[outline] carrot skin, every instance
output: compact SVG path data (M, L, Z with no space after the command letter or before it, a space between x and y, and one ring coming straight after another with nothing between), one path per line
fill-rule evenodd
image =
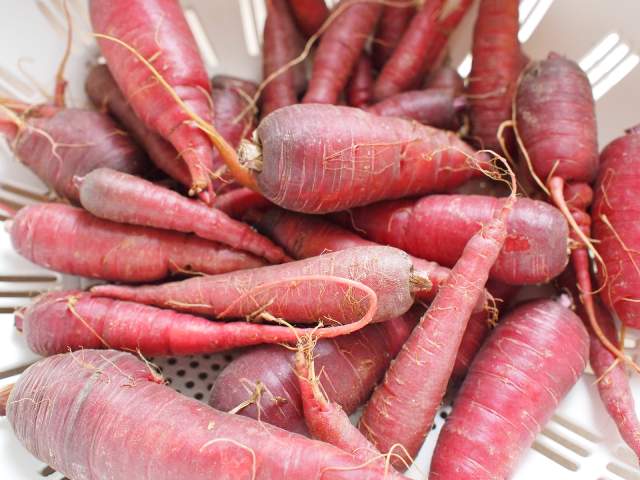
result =
M131 287L110 285L93 287L95 294L164 307L170 306L176 310L220 318L237 318L248 317L264 309L274 316L296 323L314 323L326 318L329 324L353 322L361 318L368 303L360 292L335 281L322 280L317 276L334 276L359 281L372 289L378 296L378 307L373 321L383 321L399 316L410 308L413 302L412 291L412 267L408 255L393 247L359 247L284 264L235 272L231 274L198 277L154 286Z
M288 0L288 3L297 24L302 33L309 37L318 31L329 15L329 10L326 4L325 0Z
M383 116L399 117L413 120L432 127L450 130L457 130L460 126L460 114L466 107L467 102L464 97L456 95L453 90L441 89L429 89L402 92L391 96L370 106L367 111Z
M315 375L308 365L304 354L299 351L295 361L295 368L299 386L305 421L313 438L331 444L352 455L363 462L372 462L384 468L385 462L383 457L377 449L368 441L351 421L343 409L336 403L328 400L317 385ZM308 355L314 355L311 351ZM313 357L309 360L313 363Z
M312 257L335 251L339 251L354 247L365 246L378 246L377 243L365 239L352 232L330 222L320 217L294 213L274 207L263 211L251 211L244 218L283 248L296 259L300 259ZM440 284L444 282L450 273L449 269L423 259L410 256L414 271L422 278L428 280L429 286L415 291L416 298L427 301L433 299Z
M98 112L73 108L63 109L47 106L43 108L36 107L32 114L26 117L24 128L19 131L12 122L8 122L4 130L8 143L19 160L28 167L58 194L75 204L79 203L78 191L73 182L74 175L84 175L99 167L107 167L135 174L145 174L150 168L146 156L121 128L106 115Z
M511 197L481 230L472 236L446 282L439 290L434 300L412 333L386 374L383 382L377 387L365 408L359 423L360 430L381 452L386 453L396 444L401 444L405 449L402 455L408 464L416 456L432 424L434 416L444 396L453 370L455 359L470 318L488 279L489 273L508 236L506 224L507 217L513 206L515 198ZM395 457L391 462L396 468L401 468L405 463Z
M432 0L425 3L411 19L392 54L382 68L374 86L374 97L377 102L391 96L418 86L419 82L419 77L423 72L423 66L428 48L433 41L438 27L438 22L443 8L444 0Z
M482 147L500 152L501 148L497 138L498 128L502 122L511 119L512 103L518 78L522 65L519 41L517 37L519 29L518 0L481 0L473 34L472 65L467 91L470 102L470 116L472 128L471 134L478 139Z
M120 224L100 219L80 209L61 204L47 203L23 208L18 212L9 228L12 243L16 251L31 261L46 268L69 274L112 281L133 282L148 282L163 279L174 273L190 271L215 273L234 271L239 269L256 267L264 264L263 260L246 253L225 248L215 243L180 233Z
M516 101L515 117L517 129L537 176L544 182L552 175L560 177L569 182L582 182L591 183L595 178L598 167L598 159L597 132L594 102L590 83L586 75L575 62L551 52L546 60L530 64L523 74L518 86Z
M252 212L245 218L280 245L295 258L299 259L359 246L372 246L376 244L353 233L316 216L307 216L274 208L261 212ZM464 377L467 369L489 330L488 314L484 310L487 298L483 295L477 306L477 310L471 318L460 347L455 363L453 376L456 380ZM416 298L425 301L432 301L439 289L449 276L451 270L420 258L410 256L415 272L430 281L431 287L415 291Z
M211 86L195 40L189 28L178 0L92 0L89 5L92 26L95 32L112 36L126 43L151 62L191 110L207 122L213 122L213 114L211 106ZM213 146L206 134L192 124L191 118L151 74L148 68L131 52L116 42L100 37L98 43L116 82L138 117L151 129L170 142L188 166L192 182L191 186L194 194L210 188L210 174L213 170Z
M150 130L137 116L123 95L106 65L95 65L90 71L85 83L85 89L89 98L95 106L102 110L106 110L111 114L122 124L137 143L142 146L155 166L171 177L187 187L191 186L191 177L186 164L179 159L175 148L158 134Z
M351 414L364 403L411 332L423 310L415 306L402 316L385 322L370 325L354 333L329 340L319 340L314 350L314 354L320 382L330 401L338 403L347 414ZM288 349L274 345L264 345L247 350L227 365L216 379L210 392L209 405L227 412L250 398L258 381L265 387L258 406L251 404L240 410L238 414L263 421L293 432L309 435L304 418L299 387L293 365L295 353Z
M111 351L84 350L43 359L25 371L14 386L6 404L8 420L21 443L36 457L68 477L80 480L95 478L158 480L185 478L196 480L216 478L222 480L249 478L260 480L288 477L333 480L370 480L383 478L383 470L375 466L363 466L360 461L332 446L244 418L215 410L170 389L151 373L148 366L130 353ZM391 473L387 478L403 478ZM154 445L150 450L142 445Z
M261 195L245 187L241 187L219 195L216 199L215 207L225 213L232 218L239 220L242 219L249 210L266 208L274 205Z
M220 210L208 207L197 201L188 199L170 190L140 178L107 169L98 169L83 177L78 179L82 206L95 216L115 222L156 228L194 234L201 238L221 243L265 258L273 263L279 263L289 259L282 249L244 223L232 219Z
M580 377L586 365L589 343L587 332L575 314L555 301L543 299L527 303L512 312L498 326L474 361L458 395L452 411L440 434L432 460L429 479L469 479L478 480L510 477L519 459L528 449L561 400Z
M374 98L379 101L396 94L419 86L424 76L437 65L450 34L455 29L471 6L473 0L460 0L454 9L445 17L441 17L446 1L442 0L430 0L424 4L412 18L392 54L382 69L374 86Z
M324 31L316 52L309 86L302 103L315 103L336 104L339 96L346 85L351 74L363 50L368 37L373 32L382 11L382 4L373 2L353 2L353 4L345 8L343 12L333 20L330 26ZM340 8L351 0L342 0L336 8Z
M197 355L262 344L287 343L295 344L299 336L310 333L303 329L243 322L215 322L199 317L135 303L93 296L86 292L74 291L48 293L37 298L33 304L16 313L16 328L23 333L30 349L36 353L46 356L84 348L102 349L107 348L139 352L144 356L164 355ZM324 328L313 330L319 338L332 338L341 334L340 330Z
M445 266L453 266L460 256L467 242L480 228L504 203L505 199L476 195L430 195L417 200L405 200L389 201L350 210L349 215L339 214L336 218L344 225L348 225L375 242L395 246L414 256L431 260ZM507 222L508 236L504 247L491 272L491 278L515 285L545 283L563 271L568 261L567 249L569 234L567 222L557 209L543 202L523 199L516 202Z
M464 81L455 68L448 66L442 66L428 75L423 86L426 89L452 89L457 94L464 92Z
M263 79L265 80L272 74L287 64L303 52L304 41L297 29L285 0L268 0L266 4L267 14L263 37ZM289 68L267 83L262 93L261 116L264 117L273 111L285 106L298 103L298 94L306 88L306 76L303 62Z
M231 90L236 92L245 94L249 97L253 97L256 93L258 87L255 82L238 77L222 74L212 76L211 81L211 86L215 89Z
M295 105L280 109L263 120L256 130L260 148L261 171L254 174L260 193L274 203L286 209L308 213L327 213L386 199L397 198L450 189L479 174L476 164L486 162L485 154L478 154L451 132L442 131L402 119L378 116L355 108L326 105Z
M598 249L606 265L607 277L600 268L597 274L599 285L604 285L604 289L600 294L601 299L620 319L627 327L640 328L640 307L635 301L640 283L640 275L635 267L639 261L640 235L637 221L638 200L636 194L640 185L640 176L638 176L638 159L640 159L640 133L630 130L627 134L611 142L601 153L601 163L595 188L595 196L592 214L594 238L598 241Z
M629 383L629 378L625 370L624 364L620 363L613 367L616 358L601 342L597 337L590 332L590 364L598 381L597 386L600 397L608 413L615 423L622 438L633 451L638 459L640 459L640 421L636 413L635 403ZM595 307L598 323L611 343L617 344L618 338L615 323L608 311L596 302Z
M415 15L416 9L414 5L406 6L401 6L385 5L382 12L372 45L372 57L374 64L379 71L388 60L397 46L413 16Z
M346 88L346 94L347 104L351 106L361 108L367 105L371 102L374 79L371 61L369 55L363 52L354 69Z

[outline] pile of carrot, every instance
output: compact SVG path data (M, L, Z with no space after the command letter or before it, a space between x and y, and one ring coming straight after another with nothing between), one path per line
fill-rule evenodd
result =
M0 415L6 416L18 439L34 456L70 478L150 479L221 478L400 479L415 459L443 402L453 399L453 409L437 441L427 478L434 480L510 479L535 438L590 362L602 402L596 406L616 424L622 438L640 459L640 429L627 372L640 369L624 352L620 326L640 329L640 231L633 222L640 207L640 127L633 127L598 154L595 108L589 80L576 63L552 51L546 59L529 61L518 40L518 0L479 0L470 77L463 80L448 63L448 40L473 5L471 0L342 0L330 9L323 0L267 0L261 84L227 75L209 76L178 0L90 0L91 23L106 64L91 67L84 86L94 108L68 108L64 103L64 79L58 75L55 101L31 106L17 99L0 98L0 132L16 156L51 188L51 201L10 211L4 225L18 254L47 269L97 280L91 289L48 292L15 312L15 327L31 350L45 358L31 365L14 384L0 390ZM171 389L147 357L208 354L241 349L210 386L210 397L201 403ZM540 285L534 300L519 288ZM476 188L483 176L490 188ZM348 417L361 407L357 423Z

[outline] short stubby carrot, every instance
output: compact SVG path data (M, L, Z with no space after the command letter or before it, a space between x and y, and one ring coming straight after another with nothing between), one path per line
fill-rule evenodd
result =
M383 117L351 107L306 104L284 107L265 118L257 128L254 143L241 146L239 166L236 158L229 153L226 158L236 169L234 175L242 183L249 183L266 198L286 209L308 213L325 213L371 203L376 201L447 190L459 185L474 176L480 175L478 165L484 163L487 157L483 154L478 154L452 132L442 131L399 118Z

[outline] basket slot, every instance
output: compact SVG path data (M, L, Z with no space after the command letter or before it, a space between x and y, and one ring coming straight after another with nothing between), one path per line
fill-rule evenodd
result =
M577 472L579 468L578 464L560 454L553 449L548 446L544 444L539 440L536 440L531 448L539 453L543 455L557 464L573 472Z
M613 473L619 477L626 480L640 480L640 473L636 470L635 472L631 470L624 466L617 463L612 462L606 465L607 470Z

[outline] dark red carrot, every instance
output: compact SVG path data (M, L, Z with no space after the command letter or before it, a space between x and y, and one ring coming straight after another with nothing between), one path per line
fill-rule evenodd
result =
M633 129L611 142L601 153L601 164L595 188L595 197L592 213L594 238L598 241L597 248L606 266L606 270L599 268L597 273L599 283L603 288L600 296L605 304L616 314L625 325L634 328L640 328L640 308L637 302L640 283L639 257L640 245L640 235L637 222L638 200L635 194L640 184L640 177L638 167L640 156L640 131Z
M403 91L419 87L426 72L432 69L446 43L449 35L456 27L472 4L472 0L459 0L453 11L443 18L443 10L447 0L428 0L411 20L393 52L381 71L374 86L374 98L379 101Z
M329 10L326 4L325 0L287 0L300 31L309 37L318 31L329 15Z
M186 21L178 0L92 0L89 5L91 20L94 31L98 34L98 43L113 76L124 95L137 115L151 130L156 132L171 143L187 165L191 178L191 192L195 194L210 189L210 173L214 170L212 144L207 135L189 121L189 115L151 74L148 68L129 48L133 49L161 72L165 80L194 113L211 124L213 117L210 83L196 43Z
M403 0L395 2L403 6L396 6L389 2L385 3L372 44L372 59L377 69L381 69L391 56L416 11L416 7Z
M111 348L119 350L137 351L146 356L159 355L192 355L212 353L252 345L275 343L286 343L295 344L303 335L308 335L310 330L290 327L258 324L246 322L215 322L199 317L135 303L98 297L79 291L50 292L37 298L33 304L16 312L15 319L16 328L23 333L29 348L36 353L46 356L84 348ZM360 322L342 326L313 329L318 338L331 338L351 333L366 325L370 319L371 314Z
M236 92L244 94L248 97L252 97L257 93L258 86L255 82L238 77L229 75L219 74L213 76L211 79L211 83L212 87L227 90L232 90Z
M450 89L427 89L403 92L391 96L370 106L367 110L378 115L399 117L417 121L423 124L442 129L455 130L460 127L461 112L466 108L467 102L465 98L456 94Z
M517 36L519 31L518 0L481 0L473 34L472 65L467 91L470 104L471 133L484 148L500 152L501 148L497 135L499 126L511 118L512 104L518 78L522 67L519 41Z
M335 446L351 454L360 461L375 463L384 469L385 463L384 458L380 453L351 422L348 416L338 403L329 401L321 390L319 379L316 375L313 348L316 342L308 337L302 337L295 360L295 369L298 380L305 421L312 437Z
M482 293L492 267L508 236L506 222L515 202L513 194L480 230L472 236L452 270L447 281L440 288L433 302L412 333L386 374L383 383L377 387L365 408L359 423L360 429L382 453L388 453L397 443L404 447L400 456L391 459L392 464L398 468L410 463L417 453L431 427L435 413L443 398L454 367L454 362L470 317Z
M425 80L424 87L426 89L452 89L457 94L462 93L464 89L464 81L456 69L450 66L442 66L428 75Z
M608 350L591 328L589 319L584 306L584 294L580 294L575 272L568 270L560 278L560 285L571 294L576 311L587 328L590 340L590 365L596 377L596 384L600 398L611 419L615 422L621 437L640 459L640 421L636 414L635 405L624 363ZM616 325L609 311L596 299L593 305L596 320L603 333L612 344L618 345L620 341ZM582 252L586 253L585 249L575 250L574 255Z
M319 103L336 104L339 96L346 84L363 50L368 38L373 32L382 10L382 4L378 2L346 0L342 0L332 14L333 18L331 23L323 33L315 55L313 67L308 89L303 99L303 103Z
M594 105L590 84L586 75L576 63L552 52L546 60L532 63L523 74L518 85L514 114L515 124L522 146L530 161L536 175L545 183L554 175L572 183L592 182L595 178L598 167L598 154Z
M220 410L231 411L301 434L308 434L303 414L298 382L293 367L295 353L290 349L274 345L263 345L244 352L227 365L213 383L209 400L210 405ZM315 347L314 357L322 388L330 401L339 404L346 413L351 414L366 401L375 385L383 376L389 364L400 349L423 311L421 307L414 307L402 316L385 322L370 325L354 333L329 340L319 340Z
M263 40L263 78L266 82L261 99L261 117L265 116L281 107L298 103L298 94L305 90L306 80L303 63L301 63L286 69L271 79L270 77L302 53L304 42L294 23L291 13L285 0L266 0L267 17L264 29Z
M61 204L48 203L22 208L12 221L4 225L9 230L14 249L34 263L60 272L105 280L129 282L148 282L163 279L174 273L200 272L207 273L219 273L260 266L265 262L249 254L225 248L216 243L181 233L116 223L100 219L80 209Z
M256 232L244 223L232 219L219 209L209 208L200 202L188 199L175 192L137 177L107 169L97 169L83 177L76 177L79 188L81 204L84 208L97 217L116 222L188 233L193 233L199 237L228 245L236 249L243 250L265 258L274 264L288 260L286 254L269 240Z
M354 290L349 280L358 281L371 288L377 294L379 306L373 321L382 321L399 316L410 308L413 302L412 290L422 288L424 280L413 273L409 258L404 252L390 247L356 247L350 249L279 265L234 272L230 274L200 277L154 286L131 287L110 285L93 287L96 294L220 318L240 318L244 317L264 319L282 318L290 322L303 323L316 322L321 319L330 324L342 324L355 321L363 317L363 307L368 304L367 295L363 295L362 289Z
M240 219L245 215L247 211L254 209L259 209L273 206L273 204L258 193L244 187L241 187L222 194L217 197L215 207L230 216L231 218Z
M191 186L191 177L186 164L179 157L174 147L158 134L150 130L136 115L120 90L106 65L95 65L90 71L85 83L85 91L94 105L102 110L106 110L122 124L137 143L142 146L155 166L171 177L187 187ZM201 198L208 203L211 201L207 192L202 192Z
M348 214L340 214L338 218L343 225L350 226L363 235L378 243L392 245L420 258L428 259L444 266L453 266L460 257L468 241L504 204L506 200L489 196L471 195L432 195L416 200L404 200L381 202L374 205L353 209ZM561 212L544 202L522 198L517 201L507 220L508 235L503 249L491 272L491 277L507 283L520 285L525 284L545 283L562 272L568 261L568 226Z
M266 235L284 248L293 258L302 259L359 246L375 246L379 245L320 217L294 213L277 208L270 208L263 211L251 211L244 218ZM427 301L433 299L440 285L448 278L450 270L435 263L420 258L410 257L415 273L427 281L427 286L415 292L417 298Z
M73 175L85 175L96 168L107 167L135 174L144 174L150 167L144 154L120 127L105 114L81 109L65 109L47 105L31 106L16 102L10 104L22 113L20 117L7 108L0 110L0 134L4 135L17 158L30 169L59 195L75 203L79 201L77 188L73 182Z
M96 478L152 480L250 478L254 480L268 480L276 478L321 478L325 480L357 480L401 479L401 476L372 465L363 465L361 461L335 447L239 416L218 411L183 395L162 384L163 380L133 354L113 351L84 350L47 358L38 362L23 373L0 408L6 411L7 418L19 441L37 458L69 478Z
M640 421L637 414L635 405L624 363L620 362L601 342L594 334L590 331L590 364L597 378L597 386L600 398L608 413L615 423L622 438L640 461ZM607 310L595 301L595 311L598 322L610 342L617 344L619 339L617 330L613 319Z
M217 131L236 149L244 138L250 138L256 125L255 111L247 108L258 86L243 79L234 83L230 81L225 82L227 86L213 88L214 125ZM227 171L219 151L214 149L213 157L214 175L216 191L222 191L231 187L237 188L237 184L233 182L233 178ZM243 84L241 89L239 84Z
M372 98L374 80L371 59L367 53L363 52L353 71L346 88L346 94L347 104L351 106L360 108L369 104Z
M227 149L225 158L230 169L241 183L251 186L272 202L287 209L309 213L323 213L371 203L382 199L397 198L429 192L450 189L479 174L475 162L484 162L486 157L475 152L451 132L445 132L402 119L382 117L353 108L328 105L295 105L280 109L263 120L256 130L256 144L243 144L240 153L240 165L232 152Z
M544 299L527 303L510 313L496 329L474 361L457 397L452 412L442 430L432 458L429 479L485 480L510 477L522 454L526 452L544 425L548 421L561 400L580 377L586 365L589 345L587 333L579 319L573 312L554 301Z

